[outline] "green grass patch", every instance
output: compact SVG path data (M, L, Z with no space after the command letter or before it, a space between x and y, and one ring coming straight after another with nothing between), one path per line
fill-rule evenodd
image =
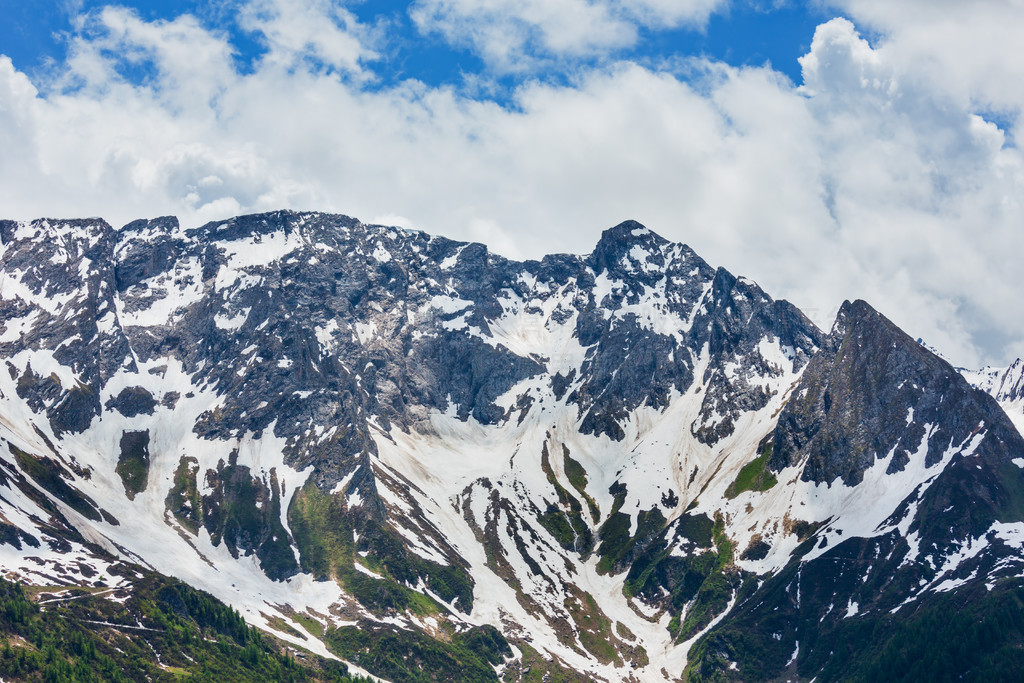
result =
M777 479L767 468L772 452L772 447L769 443L762 454L747 464L741 469L736 478L725 491L725 497L733 499L745 491L765 491L777 485Z
M294 574L298 569L288 533L282 525L280 507L280 488L277 483L276 474L272 473L269 481L254 477L249 467L235 464L225 465L221 463L214 474L207 472L207 481L212 484L213 491L203 498L203 524L215 545L222 541L234 556L251 553L256 555L264 572L274 580L282 580Z
M538 520L564 549L573 551L582 555L586 555L593 550L593 533L577 511L568 513L553 505L549 505L546 511L539 516Z
M444 601L456 603L462 610L471 611L473 583L464 567L434 563L409 552L395 532L370 523L360 529L360 548L353 541L353 526L340 498L323 493L312 483L308 483L295 496L289 512L289 524L299 550L302 568L320 579L332 579L353 595L368 609L379 615L407 610L420 616L432 616L446 609L429 596L409 588L406 584L415 585L421 580ZM354 569L357 561L383 577L378 579Z
M601 527L599 534L601 541L597 551L600 557L597 567L598 572L604 574L611 572L617 559L623 555L630 540L630 517L623 512L613 512Z
M318 620L306 614L300 613L292 615L292 618L302 626L307 632L315 637L319 638L323 636L325 632L324 624Z
M323 493L310 480L295 495L289 510L289 526L300 552L300 562L303 570L311 573L319 580L338 579L338 568L351 563L354 555L353 538L353 529L339 499Z
M627 561L639 550L638 544L648 541L665 527L666 521L659 508L654 508L649 511L637 511L637 531L632 537L629 532L631 524L629 516L619 511L614 512L600 528L601 543L598 549L600 557L597 567L598 573L608 573L614 571Z
M134 500L135 496L146 488L148 481L148 476L150 463L149 444L149 430L143 431L124 431L120 440L120 455L114 471L120 476L128 499Z
M542 470L545 474L548 481L556 491L559 505L567 507L577 512L581 512L582 508L580 503L575 497L568 493L565 489L559 482L552 469L546 443L542 449L542 457L541 462Z
M399 630L364 622L358 626L346 626L328 630L326 637L328 645L335 654L364 668L371 673L396 683L432 683L436 681L457 681L469 683L483 683L499 680L491 664L502 661L502 657L512 654L505 639L492 627L476 627L466 633L453 636L451 642L435 640L419 632Z
M567 477L575 490L583 497L587 504L591 517L595 523L600 521L600 510L596 502L586 492L586 487L588 483L586 471L581 464L570 456L568 448L563 445L563 467Z
M713 530L713 536L718 557L716 570L720 570L733 563L735 545L728 537L725 533L725 523L724 519L720 513L716 513Z
M677 521L677 529L679 534L691 541L700 548L711 548L713 540L714 521L703 513L699 515L693 515L685 514Z
M713 531L716 553L708 553L705 557L713 561L713 563L691 602L685 618L679 627L679 631L675 634L677 641L684 641L692 637L705 627L727 607L736 583L736 578L733 566L735 548L733 542L725 535L725 522L721 514L716 514Z
M203 522L202 501L198 491L197 476L199 465L196 458L187 456L181 458L174 474L172 487L168 494L166 502L167 508L182 525L196 535Z
M572 596L566 599L565 606L578 628L579 638L585 649L595 656L598 660L605 664L614 663L621 666L621 660L615 646L616 640L612 631L611 620L601 611L593 597L588 593L574 590Z
M582 507L578 499L570 494L558 481L550 464L546 443L542 450L541 466L549 482L555 490L558 500L558 505L551 504L537 519L563 548L585 555L593 550L593 534L582 515ZM583 482L585 487L585 472Z
M273 616L262 614L271 628L278 632L287 634L300 639L305 639L305 636L284 619L282 617L274 615Z

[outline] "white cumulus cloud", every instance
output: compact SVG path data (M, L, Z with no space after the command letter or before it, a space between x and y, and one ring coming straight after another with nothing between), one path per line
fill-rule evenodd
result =
M356 76L366 76L362 63L378 57L372 48L373 30L360 24L352 13L342 6L330 0L251 0L242 6L241 23L244 28L262 35L269 49L264 61L288 68L293 68L304 60L311 59L336 71Z
M899 68L926 80L931 87L947 93L965 105L989 110L1014 120L1016 129L1020 127L1024 98L1024 90L1013 85L1024 80L1024 61L1020 57L1020 44L1024 29L1024 4L1019 0L973 0L969 2L954 0L903 0L896 2L881 0L832 0L834 4L861 25L878 33L890 60Z
M666 29L686 25L700 28L714 11L726 5L725 0L500 0L418 0L409 12L421 31L440 34L451 43L472 49L480 55L489 66L501 72L529 71L554 59L592 56L635 45L642 29Z

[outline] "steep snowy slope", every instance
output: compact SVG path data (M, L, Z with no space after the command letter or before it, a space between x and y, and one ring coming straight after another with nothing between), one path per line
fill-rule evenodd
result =
M476 680L519 680L545 671L600 680L674 680L703 673L749 677L827 674L829 665L801 630L765 631L766 610L781 614L795 574L835 583L832 607L813 612L821 625L866 611L909 609L929 595L1020 576L1023 441L994 402L860 301L845 306L830 335L824 335L796 309L631 221L607 230L591 254L514 263L483 247L330 215L277 212L182 229L173 217L132 223L117 231L99 220L0 222L0 433L0 512L5 531L0 557L7 572L34 583L82 583L120 557L181 578L235 605L249 621L320 654L332 653L395 681L424 670ZM855 584L827 575L851 542L887 563L863 562L894 586L876 607ZM774 658L754 665L737 651L736 633L761 641Z

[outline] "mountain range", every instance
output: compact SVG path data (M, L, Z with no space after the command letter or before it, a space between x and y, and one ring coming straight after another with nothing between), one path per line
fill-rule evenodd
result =
M1015 678L1024 668L1024 366L970 372L956 369L863 301L845 302L830 330L822 331L795 307L630 220L607 230L589 255L549 255L538 261L512 261L473 244L326 214L281 211L184 228L172 217L136 221L116 230L100 219L0 221L0 567L7 579L48 597L76 588L96 605L124 605L153 593L146 582L172 581L231 609L281 649L322 663L342 659L351 670L393 681L997 680ZM78 616L96 632L146 640L153 616L139 606L133 624Z

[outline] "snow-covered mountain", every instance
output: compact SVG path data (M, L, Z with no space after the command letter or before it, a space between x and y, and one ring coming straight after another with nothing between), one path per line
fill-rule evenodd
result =
M235 218L184 231L173 217L134 222L117 231L100 220L0 222L0 441L0 563L8 575L36 584L117 583L130 591L131 563L180 578L236 606L247 620L299 647L345 659L389 680L446 679L455 670L463 680L666 680L865 677L937 630L929 615L967 601L984 615L1024 591L1024 441L998 403L863 302L847 303L827 335L792 306L631 221L607 230L591 254L514 263L483 247L330 215L280 212ZM977 672L1019 645L1021 632L1010 630L947 666Z
M989 366L977 371L962 371L969 383L993 396L1002 407L1021 433L1024 434L1024 359L1017 358L1010 366L1000 368Z

